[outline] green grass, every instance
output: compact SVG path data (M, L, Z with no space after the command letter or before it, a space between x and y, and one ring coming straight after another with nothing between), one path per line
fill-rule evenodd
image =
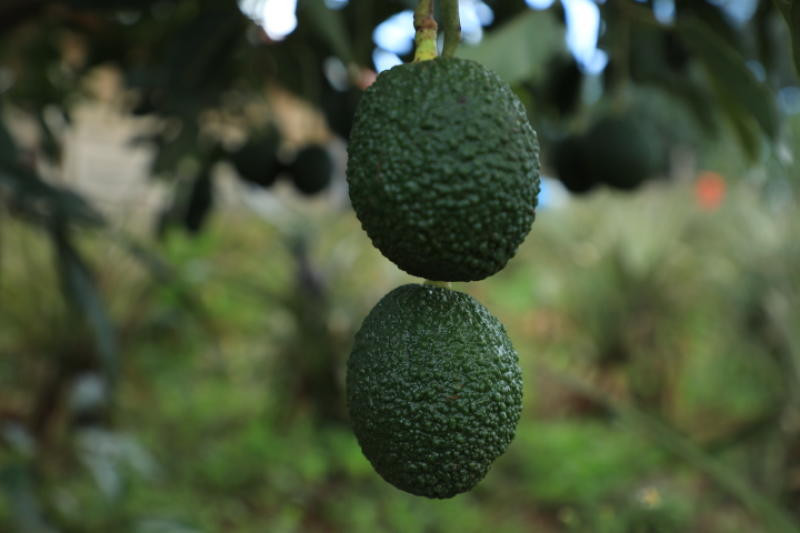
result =
M404 494L382 481L362 455L342 413L343 369L353 334L372 305L390 289L411 280L372 249L353 216L311 208L298 220L277 226L249 215L221 214L203 237L193 240L176 234L155 249L172 268L168 280L156 282L122 251L112 252L101 234L82 241L120 330L122 378L107 439L87 439L85 429L71 429L66 394L50 423L47 445L34 453L14 446L6 435L0 458L0 530L15 531L39 517L66 532L302 531L495 532L725 532L792 531L798 493L791 480L799 461L790 451L800 440L798 432L775 421L797 409L796 376L800 256L795 243L800 224L797 212L771 212L751 189L736 186L719 212L705 212L695 206L689 186L655 186L631 198L603 194L540 215L529 238L505 270L484 282L454 285L474 295L504 322L520 355L525 378L524 408L516 439L476 490L447 501L432 501ZM29 413L54 361L68 345L93 350L88 331L78 328L60 298L48 251L40 236L13 224L3 226L4 246L24 251L4 254L0 279L0 383L4 384L0 406L11 418ZM297 281L298 264L289 245L300 237L307 242L307 264L321 279L322 293ZM22 509L11 496L37 502L40 510Z

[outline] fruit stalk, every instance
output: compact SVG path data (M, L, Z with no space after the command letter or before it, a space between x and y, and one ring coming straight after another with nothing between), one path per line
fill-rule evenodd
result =
M433 59L437 57L437 47L436 43L438 27L433 14L434 0L420 0L414 14L414 26L416 31L415 40L415 49L414 62L424 61Z
M424 283L426 285L428 285L446 289L452 289L452 283L447 281L438 281L430 280L426 279Z
M452 57L456 49L460 42L461 34L461 30L459 12L459 0L442 0L442 7L444 22L444 34L443 57Z

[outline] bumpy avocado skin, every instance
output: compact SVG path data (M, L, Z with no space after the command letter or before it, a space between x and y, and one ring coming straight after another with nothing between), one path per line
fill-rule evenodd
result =
M472 488L485 476L492 462L503 453L513 438L521 410L522 394L522 377L517 355L501 323L475 299L463 293L426 285L404 285L387 294L368 315L355 339L355 344L347 365L347 403L354 431L363 452L375 469L386 481L407 492L431 498L448 498Z
M348 147L348 180L352 205L371 241L389 259L410 274L437 281L467 281L484 279L503 268L526 236L534 220L539 188L539 148L536 134L528 121L524 108L508 86L492 72L476 62L455 58L441 58L401 65L382 73L364 94L358 106Z

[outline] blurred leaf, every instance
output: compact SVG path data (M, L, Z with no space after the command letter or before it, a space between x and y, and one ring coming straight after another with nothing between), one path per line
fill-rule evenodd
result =
M625 404L614 399L610 395L581 379L541 366L540 370L546 373L554 380L611 409L621 423L650 437L654 445L672 454L705 474L721 488L737 499L755 515L759 516L769 527L769 531L790 533L798 531L796 522L790 512L751 485L735 470L683 435L659 417L630 404Z
M334 54L338 56L345 64L349 64L353 59L353 54L350 45L350 39L346 30L341 11L329 9L322 0L307 0L300 3L301 14L305 16L313 31L324 40Z
M723 109L725 109L741 145L743 147L747 157L750 161L754 161L758 157L760 146L760 140L756 130L757 126L747 116L743 115L739 109L732 105L730 105L727 100L723 104Z
M152 142L157 150L155 157L151 160L150 171L153 176L170 180L178 178L179 170L185 162L192 160L199 163L200 159L212 155L206 152L207 147L202 142L196 118L192 116L185 116L180 121L176 121L177 134L170 130L172 126L153 136L140 138L136 141L145 144Z
M80 431L76 438L76 450L81 460L91 473L101 493L109 499L119 498L124 495L125 482L132 476L148 479L157 474L157 465L150 453L139 442L135 437L117 432L95 428L88 428Z
M196 233L201 230L205 222L213 204L213 186L210 174L207 170L203 170L194 180L188 200L184 217L184 225L190 233Z
M235 75L234 70L237 66L236 51L240 49L245 35L246 18L233 2L219 2L210 7L201 8L191 3L181 2L174 20L157 26L145 25L156 36L146 35L131 38L133 44L137 45L136 52L141 57L135 67L126 71L126 78L129 85L142 91L142 97L148 107L164 114L178 115L187 118L195 117L201 110L218 105L222 93L230 84Z
M758 60L760 61L768 73L773 72L775 68L779 44L773 35L774 31L773 26L774 4L770 2L760 2L756 12L753 17L753 23L756 47Z
M691 82L685 78L671 78L663 83L665 90L681 100L691 112L694 118L706 134L712 135L717 132L717 123L715 120L714 109L708 91Z
M679 20L683 18L697 20L702 22L707 31L712 33L729 47L734 50L740 50L742 42L741 37L722 8L720 3L716 3L707 1L695 1L693 2L680 2L676 4L676 8Z
M800 3L796 0L774 0L775 5L777 5L787 22L792 38L794 60L799 75L800 73Z
M93 333L97 352L101 359L108 382L114 385L118 371L118 361L116 333L102 297L96 286L90 269L71 241L68 233L69 227L62 221L55 222L51 228L51 236L56 252L57 265L65 298L82 314Z
M588 504L599 501L630 486L653 470L663 461L664 455L658 448L647 446L640 435L630 431L625 431L617 425L594 420L556 420L541 422L535 425L520 426L515 445L527 455L518 465L528 481L530 494L539 502L545 504ZM598 443L588 454L586 442ZM551 459L557 456L562 459L555 464Z
M794 59L798 74L800 74L800 2L794 1L790 15L787 19L792 36Z
M29 217L38 222L44 222L56 219L62 219L89 225L102 225L104 221L102 215L93 208L83 197L68 189L50 184L41 179L36 173L11 162L2 160L2 148L0 145L0 193L7 193L11 206L25 216Z
M756 79L753 73L747 68L742 57L711 31L704 22L697 20L688 20L678 24L678 32L686 44L704 65L715 83L719 100L727 98L731 100L742 114L753 116L767 136L774 141L778 130L778 115L774 97L767 87Z
M5 125L5 123L2 119L2 115L0 115L0 165L3 162L13 162L16 157L16 146L13 139Z
M457 52L457 56L474 60L483 64L497 73L503 79L511 85L529 78L537 78L544 74L548 59L556 53L565 51L564 30L550 11L529 11L519 15L505 25L494 30L478 45L474 47L462 45Z
M19 463L4 464L0 471L0 489L9 503L13 514L13 518L21 531L33 533L55 533L54 529L47 524L43 514L39 497L29 468Z
M45 156L51 161L58 161L61 156L61 144L45 119L43 110L40 110L36 115L36 120L41 135L40 146Z
M178 521L172 518L155 517L143 519L136 525L134 533L201 533L202 530L196 528L189 524Z

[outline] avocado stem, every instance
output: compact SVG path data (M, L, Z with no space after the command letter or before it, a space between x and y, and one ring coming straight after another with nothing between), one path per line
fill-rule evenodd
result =
M461 31L459 11L459 0L442 0L442 7L444 22L444 41L442 57L452 57L454 54L460 42L461 35Z
M420 0L414 14L414 27L416 31L415 40L415 53L413 61L417 62L429 60L436 58L438 54L436 41L438 26L433 14L434 0Z
M428 280L426 279L424 283L425 285L429 285L441 288L450 289L452 289L452 283L450 282L442 281L438 281Z

